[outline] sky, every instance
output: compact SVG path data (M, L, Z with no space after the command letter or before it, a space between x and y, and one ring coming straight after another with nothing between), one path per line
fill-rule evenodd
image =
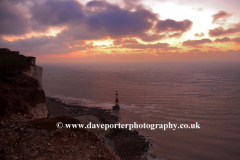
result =
M81 0L0 0L0 47L18 51L24 55L37 57L37 62L42 63L116 63L183 62L213 61L226 62L240 62L240 0L123 0L103 0L99 1Z

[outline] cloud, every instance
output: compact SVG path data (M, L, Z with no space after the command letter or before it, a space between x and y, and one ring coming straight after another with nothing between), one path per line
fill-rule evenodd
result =
M168 43L164 43L148 44L144 44L139 43L135 44L124 44L120 47L122 48L126 48L137 49L160 49L165 51L172 50L178 50L181 48L175 47L169 47L169 44Z
M201 37L205 35L202 31L201 33L195 33L194 36L199 37Z
M186 53L191 53L198 54L203 52L199 49L194 49L186 51Z
M233 42L240 43L240 38L235 38L231 40L235 41Z
M123 44L122 48L126 48L139 49L143 49L152 48L157 49L162 48L166 48L170 45L167 43L158 43L154 44Z
M123 39L125 40L121 39L118 39L113 41L113 45L120 45L128 43L132 44L136 43L140 43L135 39Z
M180 32L176 32L178 33L169 34L168 37L170 38L175 37L179 37L183 34Z
M214 61L221 61L219 62L226 61L233 61L238 62L240 59L240 50L228 50L225 52L226 51L214 50L202 51L198 49L193 49L185 52L173 51L158 51L155 53L159 55L157 57L153 57L153 60L157 60L160 61L164 60L175 61L192 61L190 62L197 61L203 61L207 62L208 60L211 64ZM229 54L226 54L227 53Z
M25 14L24 11L18 3L17 1L9 0L0 0L0 24L1 28L0 31L0 35L22 35L26 33L30 30L29 26L29 22L28 19Z
M117 39L121 38L136 37L140 38L145 41L151 41L158 40L163 37L158 35L149 36L145 33L151 29L153 25L153 22L157 20L157 15L148 10L147 10L142 7L136 7L135 11L131 11L131 8L121 8L120 6L108 3L104 1L89 1L84 8L84 17L82 21L78 20L79 24L75 25L69 25L67 29L64 30L61 34L65 36L67 35L72 37L77 40L92 40L108 38Z
M174 47L168 47L164 48L161 48L161 51L165 51L176 50L180 50L182 48Z
M213 15L212 14L213 19L212 23L223 24L224 24L227 19L227 18L231 16L232 15L224 11L219 11L219 12Z
M43 36L39 37L33 37L26 39L20 39L13 41L8 41L1 39L0 42L0 47L11 48L9 49L21 51L23 53L31 53L37 55L43 55L60 54L67 53L80 50L85 50L89 48L93 48L93 44L87 44L86 45L84 41L77 41L67 38L69 39L62 39L61 37L47 36Z
M88 40L115 39L112 45L121 45L121 47L140 49L152 49L177 50L177 47L169 47L169 44L165 43L147 44L141 44L134 38L138 38L146 42L150 42L160 40L167 37L178 37L190 29L192 25L192 21L189 20L177 21L169 19L165 20L159 20L159 15L154 13L149 9L144 8L144 6L140 5L139 0L125 1L125 6L109 3L106 1L90 1L84 5L75 0L42 0L38 1L24 0L20 1L12 0L0 0L0 22L1 28L0 33L0 37L7 35L25 36L29 33L43 33L54 27L61 27L65 29L63 30L55 36L37 36L24 39L15 40L11 42L0 38L2 47L6 47L26 53L31 53L36 55L49 54L57 54L73 52L80 50L85 50L93 48L93 44L85 44L84 41ZM153 31L150 35L148 31Z
M185 53L195 54L204 55L211 55L216 54L214 55L218 54L217 55L223 54L222 55L226 53L226 52L218 50L214 50L202 51L198 49L192 49L194 50L189 50Z
M190 29L193 23L191 23L193 22L187 19L182 21L176 21L171 19L167 19L165 20L159 20L155 27L157 33L166 33L171 34L168 36L173 37L178 37L182 35L182 34Z
M122 45L123 41L122 39L118 39L113 41L113 45Z
M97 40L110 38L115 39L124 39L119 41L114 41L115 44L120 43L125 44L138 44L137 40L131 38L139 38L145 41L155 41L166 37L165 34L154 34L150 35L146 33L153 28L153 24L158 20L159 15L156 14L140 5L136 6L131 3L126 8L116 4L112 4L105 1L91 1L84 5L80 4L78 1L72 0L65 1L49 0L33 1L25 0L18 3L14 0L0 0L1 5L0 6L0 25L1 23L0 38L3 35L25 35L32 32L39 32L41 33L46 31L53 27L64 27L65 29L58 33L56 37L50 36L31 37L29 38L15 40L11 42L3 39L1 39L1 46L6 47L26 53L31 53L36 55L65 53L92 48L94 45L81 44L86 40ZM154 45L147 47L154 48ZM159 44L158 47L162 47Z
M147 44L139 43L137 40L133 39L129 39L121 40L123 39L118 39L113 41L113 45L117 45L120 48L134 49L139 49L140 53L141 52L145 49L159 49L163 51L164 49L164 51L175 50L180 50L180 48L176 47L172 47L167 43L163 43ZM114 46L113 48L115 48ZM133 50L135 51L137 50Z
M127 9L121 8L119 6L110 4L106 2L102 1L92 1L86 4L87 8L90 13L86 18L86 23L88 27L89 27L91 31L97 31L106 33L106 36L110 36L112 38L118 38L125 37L134 36L138 37L143 34L151 28L153 24L151 21L155 21L157 18L157 16L151 12L143 8L138 8L133 12Z
M227 42L231 41L231 39L227 37L225 37L221 39L217 38L214 42Z
M135 39L127 39L123 40L123 43L137 43L139 42Z
M166 36L167 35L163 34L158 35L158 34L149 35L145 33L141 34L143 35L140 35L141 40L146 41L144 42L149 42L164 39L162 38L166 38Z
M0 36L5 35L24 35L31 32L44 32L53 27L63 27L66 28L55 36L48 36L32 37L25 39L19 39L11 42L0 38L0 46L5 47L25 53L31 53L35 55L60 54L64 54L94 48L93 44L85 44L86 40L114 39L113 44L115 48L124 48L144 51L148 50L159 51L179 50L181 48L172 47L167 43L162 43L148 44L140 43L135 39L140 39L146 42L150 42L163 39L164 38L179 37L183 34L191 29L193 22L189 20L176 21L171 19L159 20L159 15L158 15L138 4L134 5L135 0L129 1L125 0L126 7L104 1L91 1L84 5L74 0L45 0L37 1L23 0L30 3L15 3L18 1L12 0L0 0L0 26L1 24ZM208 33L214 35L220 35L239 32L240 30L240 24L238 24L228 29L216 28ZM184 46L188 46L199 47L203 44L213 42L209 39L203 39L201 40L190 40L182 42ZM215 22L227 16L219 14L216 18ZM223 38L221 39L216 39L215 42L223 42L228 40ZM194 34L199 37L204 36L203 32ZM231 40L237 43L240 41L239 37Z
M190 46L199 47L197 46L205 43L211 43L213 42L209 39L203 39L199 40L188 40L183 42L183 46Z
M125 4L129 7L134 7L139 4L139 2L143 1L141 0L123 0Z
M240 38L235 38L231 39L227 37L225 37L221 39L219 38L215 39L214 43L215 42L234 42L239 43L240 42Z
M230 28L225 30L224 28L220 27L215 28L211 30L209 30L209 35L213 37L215 36L219 36L224 35L231 34L235 33L240 32L240 23L236 23L238 24L234 24L233 27Z
M33 25L33 29L36 30L40 30L44 31L48 29L48 27L52 26L71 25L78 24L82 22L84 18L83 7L81 4L74 0L62 1L51 0L47 0L45 1L38 1L34 2L32 6L30 7L29 12L32 16L31 20Z
M131 7L128 6L124 8L116 4L112 4L105 1L91 1L84 5L80 4L79 2L74 0L62 1L53 0L35 1L29 1L30 5L22 4L27 10L27 14L22 13L18 6L5 0L1 1L1 8L0 12L2 17L0 21L1 26L2 26L0 34L24 34L31 31L36 32L44 32L53 27L60 27L64 26L66 29L61 33L65 36L68 35L68 36L78 40L91 40L109 38L118 39L116 38L137 37L150 41L151 40L159 40L162 36L155 35L150 36L145 33L152 28L154 21L158 21L158 15L151 12L140 5L136 6L132 5Z

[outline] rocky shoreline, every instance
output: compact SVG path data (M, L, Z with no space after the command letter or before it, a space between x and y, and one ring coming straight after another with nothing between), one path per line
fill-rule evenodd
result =
M119 159L128 160L137 160L146 159L147 153L149 149L150 142L145 137L140 135L137 131L130 131L127 129L109 129L106 131L102 129L89 129L89 131L96 133L108 146L112 150L121 158ZM65 116L73 117L81 121L85 125L90 122L100 124L113 124L118 122L118 117L111 114L108 110L100 108L91 108L83 106L79 106L74 104L67 104L58 99L50 97L47 97L47 101L46 105L48 110L48 117L52 117Z
M109 111L99 108L90 108L73 104L66 104L59 100L54 98L46 98L44 90L42 88L42 68L35 65L36 58L20 55L18 51L13 51L3 47L0 51L0 159L6 160L11 159L21 160L24 159L28 160L33 159L37 160L54 159L93 160L91 159L104 160L117 160L121 159L125 160L146 159L145 155L149 148L149 142L145 137L140 135L137 131L130 131L126 129L112 129L106 131L102 129L71 128L57 128L56 123L61 122L64 124L86 124L90 122L97 124L113 124L118 122L118 117L111 115Z

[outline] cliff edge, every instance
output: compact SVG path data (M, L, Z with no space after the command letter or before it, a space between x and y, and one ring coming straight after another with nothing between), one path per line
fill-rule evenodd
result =
M77 129L57 129L56 124L58 122L73 124L78 124L82 122L74 118L65 116L57 117L47 118L46 97L42 87L42 68L35 65L36 57L28 57L21 55L16 51L12 51L5 48L0 50L0 159L34 159L38 160L53 159L98 159L102 160L109 159L119 159L119 157L108 148L104 141L101 140L96 134L85 129L75 128Z
M42 68L35 65L35 61L36 61L35 57L28 57L21 55L16 51L12 51L8 49L0 49L0 105L1 103L0 112L0 118L10 117L14 114L20 114L26 117L30 117L34 119L37 118L46 118L47 116L46 99L44 91L42 89Z

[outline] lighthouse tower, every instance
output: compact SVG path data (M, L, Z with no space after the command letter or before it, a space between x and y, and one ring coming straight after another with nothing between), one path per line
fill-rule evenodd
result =
M115 96L116 96L115 101L115 106L113 106L113 110L119 110L120 109L119 105L118 96L118 91L116 91Z

